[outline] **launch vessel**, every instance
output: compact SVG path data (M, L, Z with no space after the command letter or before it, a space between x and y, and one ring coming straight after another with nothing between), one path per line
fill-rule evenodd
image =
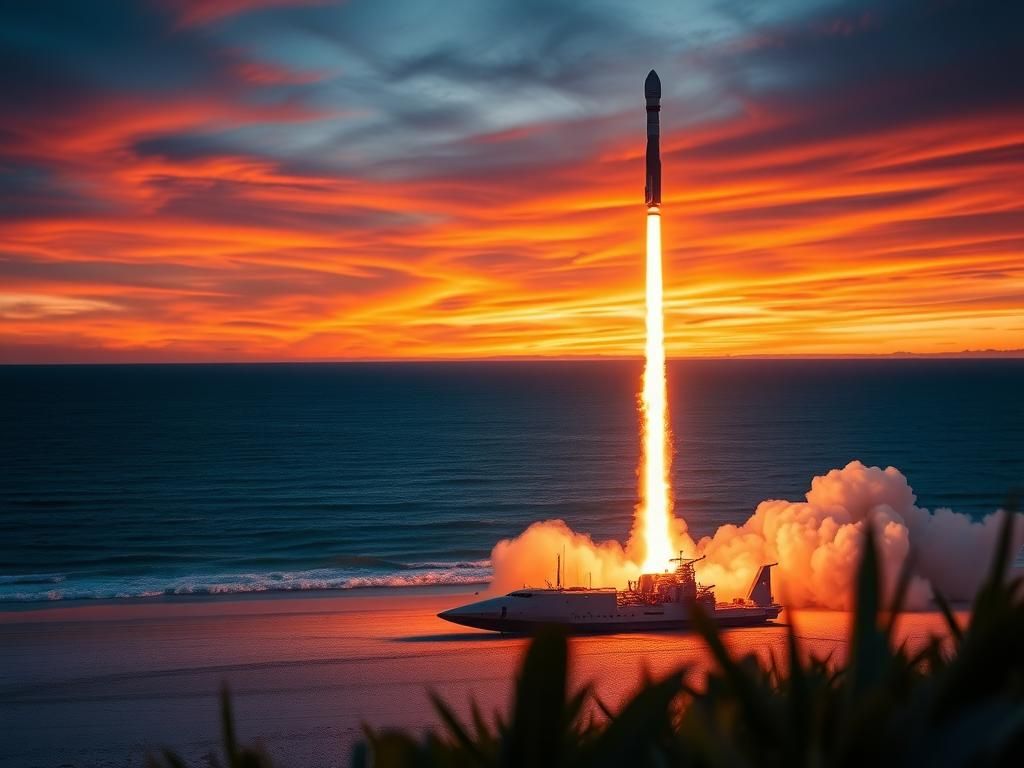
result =
M774 601L771 590L771 565L763 565L756 575L746 598L727 603L716 602L712 586L697 584L693 565L700 560L680 558L673 560L679 564L673 573L644 574L624 590L609 588L555 587L518 589L503 596L477 602L442 612L437 616L453 623L481 629L511 633L529 633L541 626L556 624L578 633L599 633L686 629L691 625L695 605L720 626L751 626L765 623L778 617L782 607Z

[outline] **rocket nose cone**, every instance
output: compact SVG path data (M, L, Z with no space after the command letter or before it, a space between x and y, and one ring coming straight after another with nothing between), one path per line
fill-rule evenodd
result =
M649 73L645 81L645 96L651 98L661 98L661 81L655 70L652 69Z

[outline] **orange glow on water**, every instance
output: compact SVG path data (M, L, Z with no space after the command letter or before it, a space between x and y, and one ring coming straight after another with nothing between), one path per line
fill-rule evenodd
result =
M639 525L644 545L643 572L660 572L668 568L672 553L670 529L671 497L669 476L670 452L667 422L668 415L666 378L661 233L660 213L657 208L650 208L647 215L646 268L646 340L641 409L643 444L642 457L642 494Z

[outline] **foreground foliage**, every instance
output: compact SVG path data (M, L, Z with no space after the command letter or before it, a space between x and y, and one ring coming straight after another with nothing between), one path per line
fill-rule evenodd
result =
M789 626L786 657L766 664L753 655L735 659L724 646L718 629L707 616L698 613L696 627L717 664L697 689L687 683L686 668L647 683L617 712L610 712L586 689L573 693L568 688L568 643L556 629L542 633L531 642L519 673L511 714L488 721L474 704L470 723L462 723L449 706L435 696L433 700L444 729L418 739L405 732L366 730L366 741L356 748L352 763L357 768L532 766L722 766L1017 766L1024 760L1024 608L1020 579L1006 579L1014 515L1008 514L988 578L974 600L969 626L961 628L943 597L937 597L950 634L913 651L895 642L894 627L909 580L909 568L901 577L892 611L883 614L878 557L869 531L858 576L848 658L841 666L800 652L793 628ZM271 766L265 754L236 744L225 697L224 720L227 764L233 768ZM165 752L161 764L181 766L176 756ZM603 717L590 716L596 706Z

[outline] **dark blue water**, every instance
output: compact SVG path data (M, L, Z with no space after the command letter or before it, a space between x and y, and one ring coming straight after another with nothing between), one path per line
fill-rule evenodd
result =
M445 583L476 583L487 579L487 555L497 539L517 534L532 521L558 517L598 538L626 538L636 500L638 446L636 404L640 362L493 363L293 365L2 367L0 377L0 601ZM725 522L742 522L764 498L801 498L813 476L856 459L904 471L925 507L947 506L976 516L995 510L1024 478L1024 360L889 360L885 361L689 361L670 364L670 400L676 451L673 473L679 511L699 535Z

